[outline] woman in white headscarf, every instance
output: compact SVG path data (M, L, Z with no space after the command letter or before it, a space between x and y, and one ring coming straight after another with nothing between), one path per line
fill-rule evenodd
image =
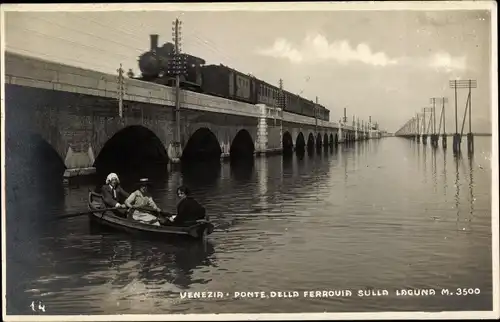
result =
M114 173L110 173L106 179L106 184L102 186L101 191L105 205L108 207L113 208L113 207L118 208L126 208L124 203L125 199L129 197L129 193L128 193L120 186L120 182L118 176Z

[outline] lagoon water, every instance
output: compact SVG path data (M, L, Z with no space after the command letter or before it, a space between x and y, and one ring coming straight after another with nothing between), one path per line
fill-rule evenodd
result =
M149 177L154 178L153 195L163 209L172 211L175 206L174 190L181 183L187 184L219 225L206 243L151 242L103 231L90 226L86 216L46 223L50 217L87 209L87 192L102 181L94 181L64 188L54 179L22 176L19 168L24 165L11 156L7 163L7 313L12 314L118 314L342 312L492 310L491 137L477 137L474 157L455 158L451 150L436 149L399 138L388 138L358 143L313 155L259 158L252 164L196 165L181 170L150 170ZM124 188L131 190L136 174L122 173ZM35 313L29 305L34 301L45 305L45 313ZM409 296L408 289L427 290L425 294ZM449 295L440 294L446 288Z

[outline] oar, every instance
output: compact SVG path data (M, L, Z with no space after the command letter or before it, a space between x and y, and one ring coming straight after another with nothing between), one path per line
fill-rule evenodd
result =
M103 208L105 209L88 210L84 212L75 213L71 214L68 214L56 217L54 220L64 219L69 218L76 217L93 213L98 213L115 210L120 209L125 209L123 208Z
M171 217L177 215L175 214L163 211L159 211L159 212L155 210L146 208L137 207L129 208L130 209L132 209L146 212L151 213L158 214L167 217Z

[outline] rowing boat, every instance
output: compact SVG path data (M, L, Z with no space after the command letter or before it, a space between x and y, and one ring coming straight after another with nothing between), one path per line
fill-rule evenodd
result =
M213 232L214 227L212 223L206 220L197 220L193 225L187 226L176 226L166 225L156 226L144 223L131 219L118 216L113 211L97 212L91 212L94 210L105 209L105 207L102 196L92 191L89 191L89 202L88 206L90 211L89 216L91 221L115 230L138 235L149 238L159 238L166 239L174 237L185 237L199 239L203 239Z

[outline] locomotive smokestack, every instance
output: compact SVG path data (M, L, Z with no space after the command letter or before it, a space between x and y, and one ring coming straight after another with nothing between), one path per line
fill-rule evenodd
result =
M150 35L150 46L151 46L150 50L152 51L156 51L158 47L158 41L159 35L155 34L151 34L153 35Z

